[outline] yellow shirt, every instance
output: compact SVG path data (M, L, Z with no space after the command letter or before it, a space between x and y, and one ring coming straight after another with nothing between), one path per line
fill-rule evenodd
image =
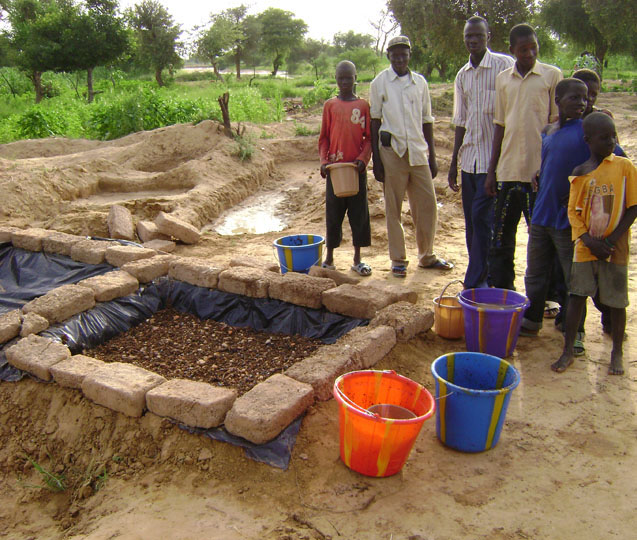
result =
M499 73L496 79L496 101L494 123L505 127L500 157L496 173L497 181L510 181L531 182L531 178L540 167L541 163L542 129L549 123L558 119L558 110L555 101L555 87L563 77L558 67L536 62L534 66L523 78L519 73L515 65Z
M637 169L629 159L611 154L594 170L584 175L568 178L571 182L569 198L568 216L572 229L572 237L575 242L574 262L594 261L598 260L580 238L585 233L597 238L606 238L614 231L628 208L637 205ZM629 256L630 228L616 243L610 262L620 265L628 265Z

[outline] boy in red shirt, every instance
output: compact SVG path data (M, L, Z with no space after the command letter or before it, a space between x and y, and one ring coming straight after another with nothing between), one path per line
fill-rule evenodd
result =
M371 233L367 194L367 181L366 168L371 156L370 121L368 103L354 94L354 87L356 80L356 68L352 62L342 61L336 67L335 76L339 94L325 102L319 139L320 172L322 177L327 179L326 186L326 255L323 267L333 269L333 251L340 245L342 238L342 223L346 212L352 232L352 239L355 250L352 270L363 276L371 276L372 270L369 265L361 261L360 247L371 246ZM349 197L335 197L328 169L329 163L350 162L356 164L359 175L359 193Z

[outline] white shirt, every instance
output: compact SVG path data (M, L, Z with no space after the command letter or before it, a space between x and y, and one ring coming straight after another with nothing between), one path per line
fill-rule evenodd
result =
M492 52L487 49L479 65L475 68L470 61L460 69L455 79L454 88L454 106L452 124L457 127L462 127L466 129L462 145L459 151L459 161L461 170L471 173L487 173L492 147L494 127L493 123L495 107L495 84L496 76L502 71L514 65L515 60L507 55Z
M431 104L427 81L422 75L409 71L404 77L399 77L391 67L381 72L372 82L370 88L370 113L371 119L381 119L381 130L390 132L392 136L391 145L396 154L401 157L408 151L409 162L411 166L428 165L428 145L424 138L422 127L424 123L433 123L435 119L432 115Z

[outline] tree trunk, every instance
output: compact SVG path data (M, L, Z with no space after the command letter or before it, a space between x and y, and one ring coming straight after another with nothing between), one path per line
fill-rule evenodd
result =
M238 46L235 53L235 57L236 77L238 81L241 77L241 69L240 65L241 57L241 51L239 47Z
M212 65L214 74L218 80L222 81L223 79L223 78L218 69L218 64L215 62L213 62Z
M162 78L162 69L160 68L156 68L155 71L155 78L157 83L159 87L163 87L164 86L164 82Z
M93 68L88 68L87 71L87 95L88 103L92 103L94 99L93 78Z
M224 129L224 134L232 139L232 132L229 111L228 105L229 101L229 92L225 92L222 96L218 97L218 102L220 106L222 114Z
M281 64L281 56L277 54L273 62L273 70L271 74L274 78L276 76Z
M41 79L42 72L37 71L33 71L30 77L34 85L35 93L35 102L36 104L41 102L44 96L44 90Z
M599 62L599 66L600 72L599 74L601 79L603 75L604 63L605 56L607 52L608 48L608 44L604 43L603 45L600 45L595 48L595 56Z

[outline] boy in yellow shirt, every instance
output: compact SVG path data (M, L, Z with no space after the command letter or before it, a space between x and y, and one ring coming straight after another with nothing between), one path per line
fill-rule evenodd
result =
M601 113L591 113L583 122L584 139L589 146L591 155L588 160L574 169L570 188L568 214L575 247L565 326L565 339L563 353L550 368L559 373L565 371L574 361L573 347L578 326L588 296L594 296L598 290L601 302L610 307L611 319L611 334L613 342L609 374L620 375L624 373L623 360L623 341L626 322L626 307L628 303L628 269L630 228L637 217L637 170L630 160L613 154L617 138L614 122L608 115Z

